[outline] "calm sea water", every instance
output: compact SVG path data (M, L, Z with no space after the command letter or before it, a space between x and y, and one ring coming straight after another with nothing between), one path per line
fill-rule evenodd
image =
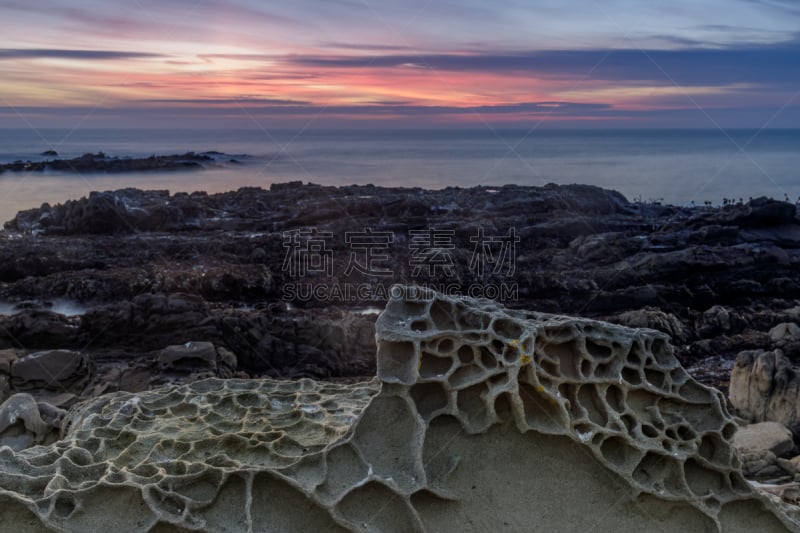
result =
M218 166L204 171L136 174L120 174L0 173L0 221L9 219L21 209L78 198L91 191L131 187L168 189L172 192L203 190L216 193L244 186L268 186L273 183L294 180L332 185L363 184L433 187L516 184L587 183L618 190L631 200L660 200L675 204L721 203L723 199L765 195L795 201L800 195L800 130L610 130L537 130L527 135L527 131L346 131L266 132L258 130L106 130L92 129L40 131L0 129L0 162L43 159L40 153L53 148L64 158L100 151L116 156L141 156L213 150L236 156L245 164Z

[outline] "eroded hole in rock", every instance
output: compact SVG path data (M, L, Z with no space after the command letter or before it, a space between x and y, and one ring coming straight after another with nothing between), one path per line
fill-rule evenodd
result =
M642 357L638 343L634 343L630 348L627 355L626 360L628 364L632 367L637 368L643 365Z
M547 358L543 358L539 363L539 367L546 373L554 377L559 375L558 365L553 361Z
M518 346L506 345L503 351L503 360L508 364L512 364L516 362L520 359L520 354Z
M326 459L327 467L327 474L324 481L316 490L327 500L333 500L338 498L349 489L367 477L367 467L351 445L344 444L335 447L329 452Z
M509 393L501 393L495 398L494 405L494 410L498 420L505 421L513 419L513 414L512 405Z
M593 340L587 338L585 342L587 352L593 357L600 359L605 359L613 355L612 349L608 346L601 344L599 344Z
M694 458L689 458L684 463L684 472L685 478L690 490L695 496L700 497L722 490L724 486L724 479L721 473L707 468L700 464Z
M458 322L462 330L479 330L479 331L488 329L488 323L489 319L486 315L474 311L463 306L459 306Z
M677 433L679 440L688 441L696 439L696 433L690 427L685 425L678 426Z
M423 301L405 300L402 305L403 307L403 315L410 317L415 317L423 315L426 313L427 302Z
M517 322L502 318L493 320L492 327L494 333L505 340L519 340L523 333L523 330Z
M730 441L732 439L738 428L737 428L736 424L729 422L723 427L722 432L722 437L726 440Z
M640 385L642 382L640 373L638 369L632 368L628 366L624 366L621 372L622 379L632 385Z
M542 431L546 431L552 433L560 433L564 431L562 412L556 401L543 391L544 389L539 390L527 383L519 382L519 394L522 401L526 422L529 427Z
M441 331L448 331L457 329L456 325L453 319L453 310L452 306L449 302L445 302L440 299L435 299L431 305L429 315L436 328Z
M216 496L223 482L223 478L222 473L216 470L208 470L203 472L197 477L193 477L183 480L176 480L176 484L172 486L172 490L193 501L201 502L212 501Z
M495 359L499 358L507 347L506 343L498 339L493 339L488 347L491 353L494 355Z
M410 388L410 393L421 416L426 420L430 420L435 412L446 407L448 403L447 393L440 382L430 382L428 383L419 383Z
M457 406L459 410L465 417L471 421L478 422L486 417L487 409L484 397L487 391L487 386L483 383L478 383L467 388L457 391Z
M502 388L506 388L509 382L510 377L508 373L503 372L503 373L493 375L488 378L488 382L491 388L499 389Z
M540 346L539 350L547 357L558 362L560 372L556 371L552 375L561 375L566 379L577 381L581 380L581 376L579 370L579 365L581 360L576 343L573 339L572 341L559 344L548 344Z
M442 377L447 374L456 363L449 357L440 357L427 352L422 352L419 371L420 378L431 378Z
M423 332L428 330L428 322L425 320L416 320L411 323L410 327L412 331L419 332Z
M487 374L485 370L475 365L466 365L458 368L450 377L449 381L452 387L456 388L460 388L483 380Z
M494 369L498 367L498 363L497 356L485 347L480 347L480 364L486 369Z
M622 391L615 385L608 385L606 389L605 396L606 401L609 406L614 410L619 413L624 412L625 408L624 400Z
M721 439L719 435L715 433L708 433L702 436L698 450L698 455L711 463L725 463L729 458L729 449L725 442Z
M454 349L455 344L452 338L444 338L439 341L437 345L437 349L439 353L446 354L451 353Z
M589 377L593 375L592 366L592 361L587 359L583 359L580 365L580 369L582 377Z
M563 383L558 386L558 391L561 396L567 400L570 414L574 419L582 418L584 415L584 410L577 398L578 390L580 385L572 383Z
M610 436L604 440L600 447L600 452L603 457L620 471L624 472L629 471L641 456L641 452L629 445L623 438L616 436Z
M645 378L647 382L658 388L663 388L666 381L666 377L664 373L650 368L645 368Z
M463 345L458 348L457 354L459 359L462 364L469 364L475 362L475 351L472 345Z
M664 461L664 456L651 452L647 452L634 469L632 475L635 481L640 484L647 487L662 482L666 465Z
M378 374L382 379L392 381L399 381L405 383L410 383L413 381L415 372L414 366L415 346L412 342L396 342L380 341L378 344L379 353L377 362Z
M411 511L401 497L382 484L375 481L371 481L349 492L337 506L339 511L349 520L355 524L371 524L375 531L390 533L404 533L417 530Z
M619 364L616 360L611 360L610 362L597 364L594 372L594 376L598 379L603 379L607 380L614 379L620 372L619 368Z
M606 426L608 419L605 404L598 395L596 386L592 384L583 384L578 390L577 401L585 411L590 421L602 427Z
M644 436L648 438L657 438L660 436L660 432L656 428L649 424L642 424L641 431Z
M53 510L57 517L64 519L68 518L75 510L76 506L74 501L69 496L65 495L59 495L55 501L54 505Z

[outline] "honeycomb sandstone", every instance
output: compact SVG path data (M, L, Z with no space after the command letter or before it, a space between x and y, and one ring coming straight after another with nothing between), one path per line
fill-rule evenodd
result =
M62 441L18 451L0 448L0 523L17 531L364 531L584 531L749 532L800 531L794 517L745 481L729 442L736 428L723 406L721 394L695 383L678 364L664 335L592 321L504 309L489 301L455 299L414 287L397 287L377 324L378 379L350 386L302 381L210 380L138 394L118 393L79 404L66 416Z

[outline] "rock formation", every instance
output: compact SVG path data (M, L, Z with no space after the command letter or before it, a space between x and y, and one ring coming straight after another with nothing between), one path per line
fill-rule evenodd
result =
M664 334L588 320L506 309L488 300L457 299L414 287L394 286L391 299L377 321L377 379L347 386L313 381L202 380L187 385L144 392L105 395L74 406L64 420L62 441L17 452L0 447L0 524L14 524L14 531L163 531L175 529L209 531L485 531L494 529L560 531L771 532L800 530L797 515L748 485L730 445L736 426L725 410L721 393L698 384L680 367Z
M317 347L307 339L330 338L319 324L325 320L331 329L343 321L335 314L384 306L385 298L353 292L354 298L299 297L289 287L373 286L390 281L456 288L465 295L470 287L513 285L518 290L506 303L517 307L584 316L636 327L644 326L671 334L678 359L702 382L725 390L735 355L744 349L781 349L789 357L800 356L800 341L794 340L794 329L770 331L781 323L800 324L800 226L794 204L763 199L719 208L693 208L630 202L616 192L588 186L498 187L447 188L439 190L361 186L329 187L298 182L213 194L127 189L93 193L84 198L22 211L0 231L0 348L24 346L27 350L78 349L91 359L106 358L110 350L131 353L204 340L232 351L249 377L261 377L266 368L275 370L270 377L374 376L373 326L358 328L359 342ZM327 233L333 264L331 275L295 274L285 268L287 233L313 229ZM434 268L414 275L408 232L424 228L443 230L452 236L452 273ZM347 232L363 232L367 227L395 238L378 265L394 273L385 279L346 269L353 250L346 242ZM473 269L478 231L486 237L508 236L512 229L518 238L513 272ZM67 300L87 309L84 316L58 317L48 303ZM301 369L289 363L295 353L309 364ZM253 317L242 306L271 308ZM352 366L348 352L370 357ZM348 349L354 344L365 347L363 353ZM294 306L280 309L281 300Z
M182 154L152 156L144 158L118 157L110 157L101 152L95 154L89 153L70 159L59 159L39 161L17 161L0 165L0 174L4 171L23 172L39 172L50 170L74 173L85 173L104 172L108 173L162 171L202 168L202 163L214 162L214 158L209 154L197 154L193 152ZM54 150L48 150L39 155L49 157L59 155Z
M800 372L779 348L771 351L757 350L744 351L739 354L731 375L730 400L738 415L750 422L774 421L782 424L792 430L796 435L800 434Z

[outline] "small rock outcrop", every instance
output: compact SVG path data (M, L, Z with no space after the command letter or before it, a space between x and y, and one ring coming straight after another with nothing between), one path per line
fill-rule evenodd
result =
M729 398L737 414L749 422L775 421L787 427L796 435L800 434L800 374L789 359L785 357L780 349L770 351L758 350L743 351L739 354L731 374Z
M62 441L19 451L0 447L0 524L41 524L55 531L119 530L132 532L177 529L201 531L485 531L489 529L561 531L770 532L800 531L798 518L744 481L731 441L737 427L726 411L721 393L696 383L677 362L664 334L589 320L506 309L488 300L457 299L414 287L394 286L391 299L377 321L378 375L374 381L345 385L312 381L230 380L211 379L152 391L106 395L74 406L64 420ZM560 512L566 506L581 512Z
M739 428L733 439L733 445L742 461L742 470L747 477L759 479L777 477L786 471L793 473L797 470L793 464L779 463L779 459L784 460L786 456L796 451L792 433L784 426L776 422L761 422Z

